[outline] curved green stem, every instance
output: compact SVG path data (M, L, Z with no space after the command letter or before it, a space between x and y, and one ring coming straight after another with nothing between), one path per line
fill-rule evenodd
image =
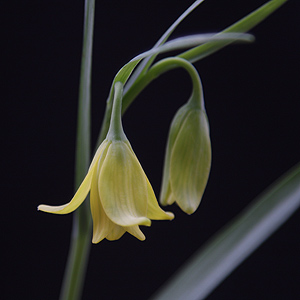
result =
M194 95L198 93L199 98L203 99L202 95L202 87L200 79L197 71L191 63L184 59L176 57L171 57L162 60L158 62L150 68L148 72L140 77L123 96L122 111L122 116L127 109L143 89L147 87L152 81L168 71L181 67L187 71L191 77L193 85L193 91ZM97 144L100 145L107 133L109 128L111 112L112 112L112 102L107 100L107 105L98 139ZM204 108L203 100L201 102L201 108Z
M140 92L154 79L163 73L174 68L179 67L179 65L168 66L161 74L154 74L149 71L146 75L144 72L147 68L144 69L145 65L152 59L148 58L136 72L134 73L132 78L124 88L125 92L123 99L123 106L122 110L123 114L129 106ZM245 32L251 29L265 19L288 0L270 0L270 1L221 32L218 34L234 32ZM178 57L187 60L191 63L195 62L214 53L232 42L232 41L225 42L223 41L212 41L193 48L182 53ZM99 145L106 135L108 130L111 110L111 103L108 102L104 118L98 140L97 145ZM178 24L176 21L159 41L158 44L161 45ZM192 6L177 20L179 22L193 9L202 2L195 2L196 6Z
M85 0L85 7L83 44L79 93L78 116L76 151L75 174L75 188L77 189L85 176L90 163L90 99L92 56L94 14L95 0ZM84 280L91 242L91 218L89 205L89 201L85 201L74 213L73 224L70 247L67 264L60 296L60 300L79 300L81 297Z
M141 77L137 80L123 97L123 103L122 112L124 113L133 101L143 89L155 79L166 72L174 69L180 67L184 68L189 74L192 80L193 86L193 93L198 93L200 97L202 94L202 88L198 73L194 66L191 63L184 59L176 57L171 57L162 60L153 65L145 75Z
M110 126L108 131L107 138L111 140L126 140L126 137L124 133L121 118L122 102L123 88L123 84L120 82L116 82L114 89L114 94L113 107L111 117Z

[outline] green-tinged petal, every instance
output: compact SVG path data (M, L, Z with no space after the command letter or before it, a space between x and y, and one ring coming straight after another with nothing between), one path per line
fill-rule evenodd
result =
M113 225L115 226L113 226L111 231L110 232L107 236L106 239L111 240L109 241L117 240L122 237L122 235L127 231L124 229L125 228L116 224Z
M147 179L148 199L148 206L147 217L153 220L166 220L166 219L170 220L174 218L174 214L170 212L166 212L162 210L159 206L153 190L151 185L148 179Z
M164 201L165 202L161 201L161 204L166 206L167 205L172 205L176 200L173 195L172 192L171 188L171 184L169 180L168 184L168 188L167 193L165 196Z
M138 161L124 141L113 141L109 147L107 154L102 165L100 165L100 174L98 184L100 198L105 212L110 219L115 223L122 226L144 225L149 226L151 225L151 221L146 217L147 213L147 184L145 175Z
M113 225L111 221L106 215L101 204L100 197L99 199L98 184L98 171L95 167L94 172L92 179L90 195L90 204L93 222L93 236L92 243L98 243L106 237L112 229Z
M145 237L141 230L140 230L138 225L134 225L136 226L124 227L126 230L127 231L132 235L142 241L146 240L145 239Z
M178 111L174 117L170 127L170 130L167 143L164 163L163 174L162 185L160 195L160 203L163 205L170 205L174 203L175 201L174 196L173 198L171 194L170 177L170 164L171 152L177 136L182 124L185 119L186 116L190 109L187 105L183 105Z
M182 125L172 150L170 166L170 174L171 190L176 201L182 210L189 214L193 213L198 208L209 176L211 161L211 149L208 124L205 112L201 110L192 110L186 118Z
M66 214L72 212L78 208L82 203L85 199L90 189L92 178L93 172L93 168L89 170L89 171L74 196L70 202L64 205L56 206L43 205L43 204L38 206L38 210L50 213L59 214Z
M176 200L173 196L172 194L170 181L169 174L170 176L169 170L168 172L164 172L162 188L161 187L160 201L161 205L165 206L168 205L172 205Z
M164 163L163 173L162 184L160 194L160 203L163 205L170 205L176 200L174 199L173 198L174 201L168 201L170 193L171 193L170 186L170 163L171 149L169 139L166 147L166 151Z

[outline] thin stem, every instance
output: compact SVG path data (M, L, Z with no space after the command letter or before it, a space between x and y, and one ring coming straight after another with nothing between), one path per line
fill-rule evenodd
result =
M153 48L153 49L160 46L164 44L172 33L181 22L195 9L205 0L197 0L185 11L180 16L167 30L156 43ZM136 80L142 73L146 73L155 59L157 55L153 55L144 59L136 69L129 80L128 81L125 88L125 93L129 89L130 89L132 85Z
M287 1L288 0L271 0L248 15L224 30L219 34L234 32L246 32L256 26ZM124 88L125 91L123 99L123 104L122 113L124 113L129 106L140 92L156 77L150 78L156 75L149 72L145 74L147 76L140 75L146 71L144 68L146 64L142 62L141 65L133 75ZM213 42L209 42L184 52L179 55L180 58L187 60L190 62L195 62L210 55L233 42L228 40L228 43L215 41ZM100 133L98 138L97 145L99 145L105 137L108 131L111 111L111 103L108 102ZM162 44L169 35L170 31L167 31L165 35L159 40L158 44ZM171 31L177 27L177 20L170 28L174 27ZM185 12L188 14L190 12L189 9ZM173 66L170 70L179 66ZM185 18L185 13L181 16ZM147 59L147 64L151 60Z
M193 87L193 93L197 95L199 99L202 98L201 102L200 107L204 109L204 105L202 93L202 87L200 79L196 69L195 69L193 65L184 59L176 57L171 57L160 61L151 67L149 71L145 74L140 77L123 96L122 107L122 115L123 115L132 102L133 102L140 92L155 79L166 72L176 68L182 67L188 72L192 79ZM112 101L107 101L107 105L97 143L97 147L99 146L107 134L109 129L111 112L112 112Z
M193 85L193 94L199 98L203 99L202 94L202 88L200 79L197 71L191 63L183 59L176 57L171 57L160 61L151 67L149 71L145 75L141 77L137 80L123 97L123 105L122 112L124 113L133 101L143 89L155 79L168 71L172 70L179 67L183 68L188 72L191 77ZM204 105L202 100L201 107Z
M177 67L182 67L187 71L191 78L193 86L192 91L192 95L190 98L189 103L193 105L202 109L204 108L203 93L201 81L198 73L195 67L189 62L183 59L175 57L171 57L160 61L153 66L149 71L149 76L157 78L157 77L166 72ZM153 76L150 74L153 73Z
M121 82L116 82L114 89L114 96L113 105L110 124L109 130L107 135L109 139L114 140L122 140L126 139L126 137L123 130L121 116L122 104L123 86Z
M77 189L87 172L90 162L90 155L91 151L90 146L90 95L93 39L94 15L95 0L85 0L85 7L83 43L79 93L78 116L76 151L75 176L75 188ZM85 201L74 213L73 225L71 239L70 249L61 292L60 296L60 300L79 300L81 297L88 259L91 242L91 218L89 205L89 201Z

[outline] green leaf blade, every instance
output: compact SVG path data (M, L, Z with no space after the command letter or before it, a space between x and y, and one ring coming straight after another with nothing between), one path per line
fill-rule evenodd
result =
M165 300L169 299L186 300L196 300L205 299L211 292L220 283L243 261L260 245L284 223L300 206L300 163L296 166L259 197L234 220L227 225L208 242L204 247L194 254L187 264L170 280L169 284L162 288L151 300Z
M238 32L242 33L248 31L257 25L265 19L286 2L288 0L271 0L254 11L248 15L227 28L218 34L228 33L233 32ZM186 51L177 56L187 60L193 63L206 57L214 53L228 45L232 43L232 41L222 42L218 42L213 41L199 46L192 49Z
M100 133L98 137L97 145L101 145L100 144L107 134L111 112L114 89L115 84L119 81L125 86L127 86L127 81L134 70L138 64L141 60L152 55L157 55L157 54L176 50L190 48L195 46L201 44L205 43L209 41L216 41L231 40L238 41L249 42L253 40L253 36L248 34L234 33L226 33L221 35L211 34L198 34L175 39L168 42L158 47L149 50L138 55L131 60L120 69L114 78L110 91L107 103L106 110ZM131 102L127 103L123 101L123 105L122 114L127 109Z
M91 88L92 54L94 26L95 0L85 0L84 15L84 23L83 42L81 64L78 109L78 116L76 142L75 175L75 191L85 176L90 163L91 147L91 114L90 110L91 106ZM72 229L71 242L64 277L59 299L68 299L73 300L80 299L82 293L91 242L91 227L92 223L89 205L89 201L86 201L74 214L74 221Z
M142 59L150 56L172 51L186 48L190 48L196 45L203 44L209 41L235 41L250 42L253 40L253 36L249 34L233 33L225 33L220 35L212 34L198 34L194 35L186 36L172 40L158 47L153 48L138 55L131 60L120 69L116 75L113 81L112 87L114 86L117 81L122 82L123 85L125 85L129 77L137 65ZM112 89L111 88L110 96L110 100L112 97Z
M162 45L166 42L169 37L181 22L196 8L205 0L197 0L183 13L180 16L167 30L156 43L153 47L152 49L154 49ZM153 54L153 55L146 58L143 61L135 71L124 90L126 92L141 74L145 73L148 69L154 60L157 54Z

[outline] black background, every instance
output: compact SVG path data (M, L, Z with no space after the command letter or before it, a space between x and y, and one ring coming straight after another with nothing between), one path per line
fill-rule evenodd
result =
M257 39L252 45L233 45L195 64L203 81L207 113L210 121L213 156L211 175L200 208L191 216L187 216L175 206L168 208L176 214L174 222L154 221L150 228L142 228L147 238L143 243L126 234L116 242L105 241L92 246L83 299L146 299L206 241L270 184L299 161L300 148L299 137L300 122L299 75L299 1L290 1L277 12L251 31ZM2 86L2 148L4 152L2 159L4 179L2 189L2 271L3 277L1 299L58 299L69 243L73 215L59 216L36 212L39 203L65 204L73 195L75 133L76 127L78 88L82 41L83 1L7 1L2 8L2 53L4 79ZM137 54L150 48L172 23L193 1L112 1L97 1L96 6L93 60L92 107L92 138L95 143L111 82L118 69ZM299 211L211 294L207 299L298 299L300 275ZM188 76L180 69L163 76L152 84L140 95L124 117L124 129L157 194L159 193L165 146L169 125L175 112L189 97L191 86ZM257 0L245 1L235 0L229 1L207 0L180 25L172 37L196 33L215 32L226 27L264 3Z

